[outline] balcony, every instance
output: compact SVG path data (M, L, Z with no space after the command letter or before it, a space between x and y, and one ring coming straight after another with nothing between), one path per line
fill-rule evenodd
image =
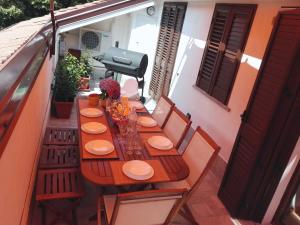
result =
M92 70L89 90L78 92L78 98L87 96L91 93L100 93L99 82L106 75L104 65L92 59L109 47L117 45L121 48L148 54L149 61L145 77L144 95L146 99L145 107L150 114L155 109L158 99L151 94L151 83L156 61L156 50L159 38L164 1L137 1L98 1L53 12L54 18L50 15L21 22L0 32L0 178L2 182L0 189L0 224L41 224L41 211L35 199L37 174L44 139L48 127L81 130L78 126L79 115L77 101L73 106L70 119L57 119L51 111L53 79L58 60L68 51L79 50L83 55L87 51L92 63ZM176 56L173 63L168 92L168 97L172 100L183 115L191 115L192 125L179 148L181 154L199 125L222 148L213 164L187 204L196 220L200 224L257 224L253 222L233 218L217 196L241 123L240 115L244 112L254 87L274 24L273 19L282 8L296 7L294 1L272 1L268 2L258 1L257 9L248 38L240 57L240 63L227 100L222 102L196 85L202 58L208 45L207 39L216 1L207 2L188 1ZM105 187L95 184L84 178L85 193L77 212L77 224L96 224L97 202L99 196L118 192L117 187ZM299 148L299 142L295 146L289 162L283 169L287 168L278 185L276 184L270 203L263 216L262 224L270 224L272 219L299 160L297 152ZM85 51L82 41L82 35L88 31L105 38L108 42L97 49ZM171 224L189 224L188 220L177 213ZM123 75L113 77L123 86L125 81L133 77ZM53 220L54 214L47 211L47 221ZM57 202L54 207L63 207L65 203ZM154 13L146 11L151 6L155 7ZM245 1L233 1L238 4L245 3ZM237 185L231 189L240 189ZM66 217L72 219L71 214ZM228 55L233 54L227 51Z

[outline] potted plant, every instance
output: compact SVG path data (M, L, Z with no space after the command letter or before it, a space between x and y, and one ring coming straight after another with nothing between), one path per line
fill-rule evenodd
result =
M69 118L70 116L74 100L77 94L79 88L80 78L80 72L79 60L75 57L68 53L64 57L64 58L59 61L55 72L55 76L54 97L53 101L55 108L57 118Z
M87 91L89 90L90 72L91 74L92 68L89 62L88 56L81 56L79 62L79 66L81 79L80 80L80 90Z

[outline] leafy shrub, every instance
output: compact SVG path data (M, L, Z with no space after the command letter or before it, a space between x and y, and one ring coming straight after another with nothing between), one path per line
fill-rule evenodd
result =
M80 65L82 70L81 72L81 76L83 77L87 77L91 74L92 68L89 62L89 56L81 56L80 59Z
M73 101L76 96L77 95L80 83L80 75L83 67L77 58L68 53L64 56L64 58L59 61L55 72L55 83L54 92L55 100L58 101L66 102Z

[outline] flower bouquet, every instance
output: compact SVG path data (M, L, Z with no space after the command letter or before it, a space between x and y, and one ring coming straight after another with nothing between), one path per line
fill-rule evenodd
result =
M126 97L122 97L121 101L116 101L112 102L110 109L110 113L113 121L118 125L120 132L120 133L122 136L126 134L126 128L129 120L128 119L129 114L131 113L131 109L129 106L128 101L128 97L126 100Z
M101 91L100 98L100 99L104 100L108 98L114 99L118 99L120 96L120 84L116 81L112 79L103 79L105 80L101 80L99 86Z

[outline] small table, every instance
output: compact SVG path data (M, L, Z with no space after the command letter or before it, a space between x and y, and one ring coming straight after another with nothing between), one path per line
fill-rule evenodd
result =
M83 136L89 135L89 140L93 138L93 134L87 134L81 131L81 127L82 121L95 121L95 118L87 118L79 114L82 108L89 107L87 98L83 97L77 97L77 117L79 133L80 161L81 174L89 181L98 185L120 185L143 184L176 181L184 179L189 175L189 168L180 155L171 155L151 156L145 146L144 140L139 134L137 138L140 143L140 146L132 150L132 154L127 154L128 150L126 148L126 141L121 136L117 127L111 119L110 115L100 106L96 106L104 112L104 116L108 129L107 133L102 135L110 135L114 145L118 157L112 158L103 158L99 159L83 158L84 142ZM123 164L127 161L136 159L146 161L152 166L155 172L153 177L147 180L138 181L128 178L121 170ZM95 139L99 138L100 134ZM144 111L142 115L145 115Z

